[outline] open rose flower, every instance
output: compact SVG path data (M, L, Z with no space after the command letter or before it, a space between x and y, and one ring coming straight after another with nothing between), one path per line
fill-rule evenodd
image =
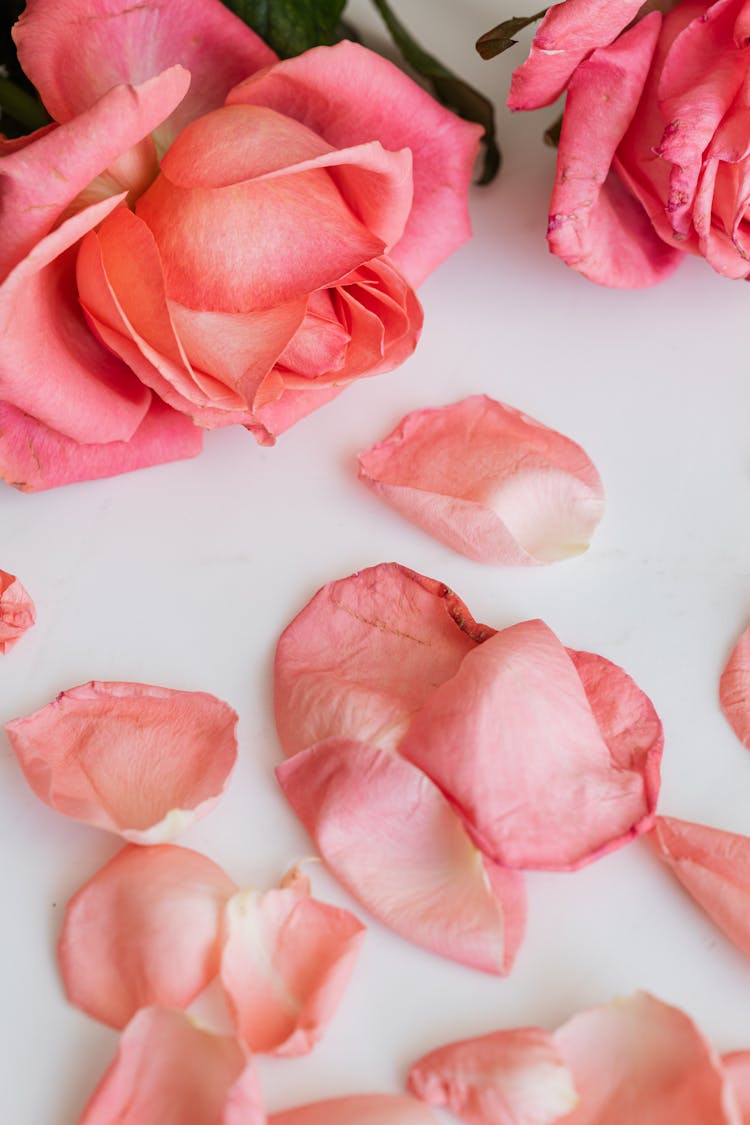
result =
M240 422L266 443L356 378L392 369L412 353L423 319L413 287L469 235L465 198L481 130L452 116L389 62L348 41L283 61L217 0L170 0L146 9L123 0L72 0L63 9L51 0L31 0L14 32L20 61L56 123L16 142L1 140L2 166L0 278L0 420L0 476L18 487L33 490L196 454L202 429Z
M641 0L568 0L551 8L539 27L528 60L515 72L508 105L514 109L532 109L549 104L567 89L547 235L552 252L596 283L621 287L647 286L665 278L688 253L703 256L719 273L735 279L750 276L750 225L746 219L750 190L750 20L745 0L663 2L642 4Z

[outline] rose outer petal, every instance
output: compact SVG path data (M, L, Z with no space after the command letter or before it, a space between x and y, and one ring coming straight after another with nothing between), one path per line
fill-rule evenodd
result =
M92 682L61 693L55 701L31 715L8 723L5 728L29 784L43 801L61 813L120 834L133 842L148 844L170 840L189 823L210 810L222 794L236 759L235 712L225 703L206 693L181 691L141 684Z
M721 1060L724 1072L730 1084L740 1111L740 1117L741 1125L750 1125L750 1051L745 1050L730 1053L722 1056Z
M435 1118L423 1104L411 1098L386 1095L362 1095L322 1101L271 1115L268 1120L269 1125L436 1125Z
M402 936L440 955L498 975L509 971L524 932L525 892L522 875L497 867L478 852L443 796L426 776L403 759L374 746L341 739L331 739L298 754L277 768L277 776L285 795L317 846L322 858L339 880L371 913Z
M36 616L34 603L22 583L13 575L0 569L0 653L5 654L13 647L27 629L35 624ZM2 413L0 409L0 427L2 424Z
M145 846L127 845L73 896L67 907L59 947L60 969L69 1001L88 1014L113 1027L123 1028L140 1008L155 1004L186 1008L219 972L221 923L224 906L237 887L215 863L199 853L172 845Z
M747 628L737 642L720 679L719 697L722 709L734 732L744 745L750 747L750 628Z
M204 1030L182 1013L166 1008L152 1007L139 1011L122 1034L116 1056L91 1098L78 1125L175 1125L188 1122L192 1125L266 1125L259 1084L249 1061L236 1040Z
M384 441L359 456L359 477L400 512L459 552L479 561L503 565L526 565L549 562L584 552L603 512L604 500L600 476L583 450L572 441L510 407L479 394L447 407L417 411L406 416Z

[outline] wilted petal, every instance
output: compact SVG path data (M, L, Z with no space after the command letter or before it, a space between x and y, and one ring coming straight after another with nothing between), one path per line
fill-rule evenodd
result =
M743 1125L750 1125L750 1051L745 1050L723 1055L721 1061L725 1074L730 1084L740 1111L740 1120Z
M522 937L525 917L525 894L522 875L496 867L474 847L455 813L432 781L402 758L371 745L333 738L295 756L277 768L277 776L288 800L315 842L322 857L341 883L375 916L404 937L446 957L489 972L508 972Z
M240 1039L251 1051L289 1057L308 1053L321 1038L344 993L366 929L351 912L311 899L308 880L296 877L289 884L263 894L242 890L231 899L226 909L226 935L221 962L221 979Z
M380 496L416 523L458 551L479 561L505 565L520 565L548 562L584 552L603 511L604 501L600 476L583 450L571 440L514 409L479 394L449 407L417 411L406 416L384 441L359 456L359 474Z
M219 972L222 912L227 901L237 888L216 864L197 852L171 845L144 847L128 844L72 897L67 908L59 946L60 967L68 999L88 1014L112 1026L123 1027L140 1008L155 1004L186 1008Z
M29 784L43 801L63 814L118 833L135 843L157 843L173 838L186 825L210 810L222 794L236 759L235 711L212 695L137 684L92 682L61 693L55 701L31 715L8 723L5 728Z
M35 622L36 618L34 603L22 583L13 575L0 569L0 653L6 653Z
M375 1094L340 1098L315 1103L272 1115L268 1119L269 1125L436 1125L435 1119L428 1109L420 1102L408 1097Z
M369 568L323 587L285 630L280 639L275 658L275 708L278 733L286 754L292 754L327 738L347 738L394 748L412 716L435 688L456 673L465 655L495 631L474 621L467 608L447 586L392 562Z
M732 652L720 680L720 701L723 712L738 737L745 745L750 747L750 627L741 636Z
M122 1035L116 1056L87 1105L78 1125L187 1125L266 1125L259 1083L245 1054L235 1039L204 1030L183 1013L165 1008L145 1008L136 1014Z
M569 1112L578 1101L571 1074L549 1034L539 1028L521 1028L454 1043L438 1049L425 1056L411 1067L408 1082L409 1088L416 1096L436 1107L445 1106L469 1125L549 1125Z

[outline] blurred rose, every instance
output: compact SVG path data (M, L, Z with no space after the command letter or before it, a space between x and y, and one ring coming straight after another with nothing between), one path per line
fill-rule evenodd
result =
M202 429L240 422L265 443L359 377L390 370L413 352L423 319L413 287L469 235L466 196L480 130L452 116L389 62L350 42L283 61L217 0L168 0L152 7L119 0L31 0L15 31L20 60L56 123L18 142L2 141L0 212L4 237L0 255L0 476L28 490L197 453Z

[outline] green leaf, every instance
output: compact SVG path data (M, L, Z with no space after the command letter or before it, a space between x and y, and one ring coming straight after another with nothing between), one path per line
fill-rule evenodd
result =
M0 124L4 129L6 116L10 116L18 125L29 131L33 131L49 123L50 119L41 103L38 99L5 77L0 76Z
M347 0L224 0L225 5L229 8L254 30L282 59L295 56L315 46L330 45L340 38L339 21Z
M503 22L480 37L476 43L476 48L481 57L486 60L491 59L515 45L517 41L512 37L520 31L542 19L548 10L547 8L529 17L513 17Z
M420 46L394 14L386 0L373 0L391 35L395 44L410 67L429 82L435 95L442 103L465 119L478 123L483 126L485 150L483 171L478 182L483 185L491 182L496 176L501 164L501 154L497 143L494 110L491 102L479 92L452 72L439 61Z

